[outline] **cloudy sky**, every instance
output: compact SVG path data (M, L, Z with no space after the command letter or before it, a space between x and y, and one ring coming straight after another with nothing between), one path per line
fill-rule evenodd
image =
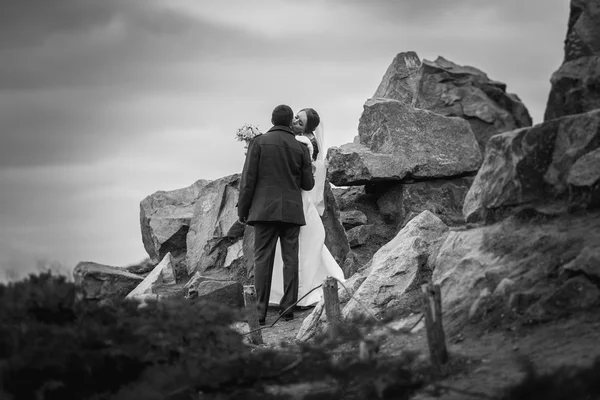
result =
M311 106L320 112L326 128L328 146L350 142L355 135L363 104L372 95L396 53L413 50L422 58L433 60L439 55L457 63L478 67L522 97L536 123L541 121L549 88L549 77L562 61L562 48L568 15L568 0L319 0L239 0L24 0L3 2L0 14L0 272L15 267L23 272L34 266L37 260L55 260L69 267L84 259L112 265L128 265L145 259L139 224L139 201L155 191L182 188L201 178L212 179L241 171L244 147L234 140L235 129L247 122L268 130L271 108L285 102L295 109Z

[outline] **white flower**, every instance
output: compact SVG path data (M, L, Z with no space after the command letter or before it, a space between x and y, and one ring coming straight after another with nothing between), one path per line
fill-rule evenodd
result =
M312 160L314 149L312 143L308 137L302 135L298 135L294 137L296 138L296 140L304 144L308 147L311 160Z

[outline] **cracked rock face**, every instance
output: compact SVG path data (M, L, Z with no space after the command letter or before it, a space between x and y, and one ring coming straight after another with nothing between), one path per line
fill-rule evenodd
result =
M358 185L370 183L393 181L436 179L461 175L476 172L481 163L482 157L478 144L468 123L460 118L443 116L429 111L416 109L396 100L380 99L366 101L359 125L359 142L330 148L328 152L328 179L336 186Z
M482 71L474 67L458 65L440 56L434 61L420 60L415 52L405 52L397 55L389 67L373 97L394 99L416 108L429 110L444 116L455 116L465 119L470 125L482 152L487 142L492 135L522 127L531 126L532 120L526 108L517 95L506 92L506 84L492 80Z
M564 116L581 113L600 108L600 0L572 0L570 8L570 12L564 49L564 62L551 78L552 87L550 92L544 117L545 121Z
M480 221L486 219L486 215L495 210L505 210L521 206L546 207L556 202L579 203L579 198L569 198L569 187L577 183L590 183L592 191L597 179L588 177L589 169L580 165L595 165L595 154L600 145L600 110L546 121L531 128L525 128L494 136L489 142L484 161L465 199L463 213L467 221ZM597 206L595 197L584 206L591 208Z
M158 191L148 196L140 202L140 222L143 244L154 265L160 262L169 251L173 257L177 259L185 258L186 248L186 237L189 229L189 225L192 218L195 204L203 189L210 181L201 179L188 187L170 191Z

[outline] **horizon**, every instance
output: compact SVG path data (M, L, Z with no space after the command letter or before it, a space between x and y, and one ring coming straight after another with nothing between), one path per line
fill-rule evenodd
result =
M365 101L372 96L396 54L414 50L420 59L435 60L439 55L457 64L477 67L492 79L507 83L507 92L516 93L528 109L534 124L541 123L550 87L550 77L563 61L563 45L569 14L569 3L561 0L508 1L504 3L469 0L448 3L431 0L415 1L257 1L225 0L218 2L183 0L169 3L157 0L122 2L115 0L102 1L62 0L50 4L41 0L27 0L6 5L0 18L0 133L4 144L0 149L0 282L8 280L7 271L17 269L22 276L35 271L39 263L61 265L69 270L82 260L117 266L135 265L148 257L144 249L139 224L139 202L156 191L184 188L201 179L214 179L240 172L244 161L243 144L235 140L235 131L246 122L268 130L271 109L282 102L296 110L311 106L320 113L326 132L325 148L353 141Z

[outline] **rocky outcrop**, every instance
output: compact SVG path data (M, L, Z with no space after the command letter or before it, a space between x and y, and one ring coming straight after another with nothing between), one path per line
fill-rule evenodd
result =
M406 225L390 242L385 245L373 256L371 269L367 277L356 291L352 297L358 301L349 302L342 310L342 315L347 316L357 313L365 313L359 302L377 316L381 316L399 311L408 312L412 300L408 294L412 291L420 292L419 284L429 280L431 273L430 256L435 253L446 233L448 228L442 221L429 211L423 211Z
M195 283L188 288L188 293L187 298L192 299L203 300L215 302L226 305L233 308L241 308L244 306L243 291L243 287L238 281L218 281L207 279L198 279Z
M236 206L238 198L240 174L235 174L212 181L203 188L195 204L187 238L187 271L190 276L195 272L199 272L204 275L212 276L216 279L226 280L235 279L239 271L223 268L227 255L229 247L242 239L239 235L244 233L242 229L236 229L238 222ZM231 237L230 232L235 232Z
M407 316L412 312L420 310L420 284L431 278L431 256L435 254L447 233L448 227L429 211L424 211L407 224L405 228L399 232L397 236L379 250L373 257L370 263L344 283L347 290L340 286L339 293L343 318L366 313L365 306L371 314L380 317L392 315ZM323 300L321 300L310 315L305 320L296 338L307 341L324 328L326 321Z
M358 210L351 210L349 211L345 211L340 213L340 220L342 224L345 229L350 229L358 226L367 224L368 220L366 215L362 212Z
M157 289L162 286L176 285L174 263L171 254L167 253L160 263L151 271L149 275L145 277L143 281L125 297L127 298L141 300L157 295Z
M460 117L468 121L483 153L487 142L492 135L522 127L531 126L532 120L525 106L515 94L506 93L506 84L492 80L482 71L474 67L458 65L440 56L435 61L421 60L414 51L397 54L372 98L394 99L417 108L429 110L441 115Z
M377 199L377 205L381 214L392 222L396 227L401 228L414 217L425 210L429 210L441 219L446 225L455 226L463 224L464 220L462 209L465 197L473 181L472 176L452 179L442 180L433 180L410 183L396 183L380 189L383 194Z
M525 128L497 135L489 141L484 161L465 199L463 210L465 218L469 221L485 220L497 213L502 213L521 206L532 207L544 212L552 212L550 206L561 203L570 206L575 205L589 207L598 206L597 201L583 204L576 198L568 198L570 188L569 184L593 185L589 189L593 192L597 186L597 180L593 178L588 179L588 170L580 165L595 165L594 151L600 148L600 110L574 115L548 121L530 128ZM559 207L557 212L564 210Z
M515 317L535 321L541 321L599 305L597 282L590 278L585 270L578 270L572 267L589 258L592 249L597 249L600 242L600 215L596 212L581 216L563 215L538 223L509 218L494 224L470 229L451 231L438 252L434 263L433 282L440 285L445 324L450 334L456 333L470 323L475 323L487 319L486 327L504 323L502 319Z
M201 179L188 187L171 191L158 191L148 196L140 202L140 221L143 245L155 266L169 251L177 263L176 268L185 271L186 238L193 215L195 203L205 187L210 181Z
M600 0L572 0L564 49L564 62L551 78L552 87L550 92L544 117L545 121L565 116L589 111L600 108L600 46Z
M328 178L335 186L357 185L380 182L434 179L450 177L476 172L480 165L482 156L472 131L465 120L454 117L447 117L428 111L413 108L397 100L383 99L372 99L365 102L363 114L360 119L358 143L347 144L340 147L333 147L328 150Z
M90 262L79 262L73 271L74 282L78 288L78 297L83 300L104 301L110 299L123 298L139 284L145 279L141 276L130 273L126 269Z

